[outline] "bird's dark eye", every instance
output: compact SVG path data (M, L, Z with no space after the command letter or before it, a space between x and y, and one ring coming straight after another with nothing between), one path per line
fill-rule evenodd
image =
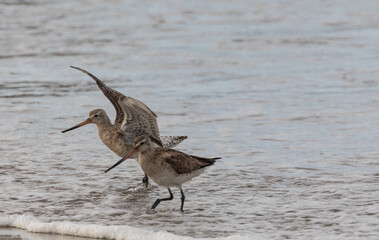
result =
M98 117L100 115L95 114L97 115L94 115L94 117Z
M140 146L141 145L142 145L146 142L141 142Z

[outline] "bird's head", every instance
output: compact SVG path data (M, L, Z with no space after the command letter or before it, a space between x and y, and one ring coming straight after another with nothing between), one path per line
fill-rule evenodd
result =
M133 147L138 151L140 152L144 152L146 150L150 149L151 147L152 142L150 138L149 137L145 135L141 135L135 139Z
M101 125L107 122L109 122L109 119L106 113L103 109L97 109L90 111L88 119L70 128L63 131L61 132L64 133L70 131L88 124L91 123L93 123L97 125Z
M108 119L108 117L106 113L103 109L97 109L90 111L88 119L92 123L97 124L95 125L100 125L107 121Z

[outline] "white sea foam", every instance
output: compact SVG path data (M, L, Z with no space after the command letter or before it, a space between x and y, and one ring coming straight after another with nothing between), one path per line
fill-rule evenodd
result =
M157 232L135 228L126 225L114 226L105 226L93 224L84 224L66 221L64 222L43 222L32 216L23 214L25 215L0 216L0 227L11 227L25 230L29 232L38 233L43 233L67 235L71 236L117 240L158 240L162 239L167 240L190 240L194 239L198 240L201 238L196 238L180 236L164 231L159 231ZM239 236L229 236L231 237L217 238L218 239L233 240L248 239L247 237ZM213 239L211 238L202 238L205 239Z

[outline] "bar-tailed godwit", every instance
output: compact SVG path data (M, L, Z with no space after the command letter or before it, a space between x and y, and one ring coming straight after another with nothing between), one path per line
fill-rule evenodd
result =
M159 148L154 148L153 144L149 137L145 135L143 135L136 138L132 150L124 157L111 167L105 171L106 173L124 161L131 156L138 152L138 162L145 173L155 182L159 185L167 188L169 192L170 196L169 198L157 199L152 206L151 209L155 209L161 201L173 200L173 196L170 187L178 187L181 192L181 210L182 212L185 198L182 188L182 184L201 174L206 168L214 164L216 160L221 158L204 158L186 154L176 150L158 147Z
M188 137L184 136L166 136L160 137L156 118L158 117L152 110L139 100L126 96L117 91L112 89L105 85L102 81L92 74L78 67L70 66L73 68L88 74L91 78L95 80L98 86L103 93L110 101L113 105L116 111L116 117L113 125L105 111L101 109L97 109L90 111L88 119L73 127L61 132L64 133L80 127L90 123L96 124L97 126L99 136L103 143L116 154L121 157L123 157L133 149L133 143L136 137L143 135L149 136L155 144L159 146L169 148L173 147ZM143 181L148 187L148 178L146 173ZM135 154L133 158L138 157Z

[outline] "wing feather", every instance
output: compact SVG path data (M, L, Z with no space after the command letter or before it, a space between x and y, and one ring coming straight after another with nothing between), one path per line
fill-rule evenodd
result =
M116 117L115 122L119 122L123 117L123 113L121 108L118 102L120 98L124 98L125 96L119 92L110 88L94 75L87 71L78 67L70 66L70 67L78 70L90 76L95 81L99 88L112 104L114 107L116 111Z
M121 129L125 132L133 132L136 138L141 135L147 135L156 143L160 146L164 146L163 145L160 138L158 125L156 120L157 116L153 111L140 101L136 99L129 97L125 97L118 100L118 102L124 114L121 124Z
M100 89L103 93L110 101L115 108L116 112L115 124L118 124L123 132L134 133L135 137L142 135L147 135L156 143L160 146L163 146L159 134L159 130L156 118L158 117L153 111L142 102L134 98L128 97L113 89L109 87L94 75L83 69L77 67L71 66L73 68L83 72L91 77L97 84Z
M214 163L218 158L206 158L189 155L179 151L172 149L156 148L154 154L156 159L160 158L164 158L164 161L171 166L173 170L179 174L184 174L189 173L214 164Z

